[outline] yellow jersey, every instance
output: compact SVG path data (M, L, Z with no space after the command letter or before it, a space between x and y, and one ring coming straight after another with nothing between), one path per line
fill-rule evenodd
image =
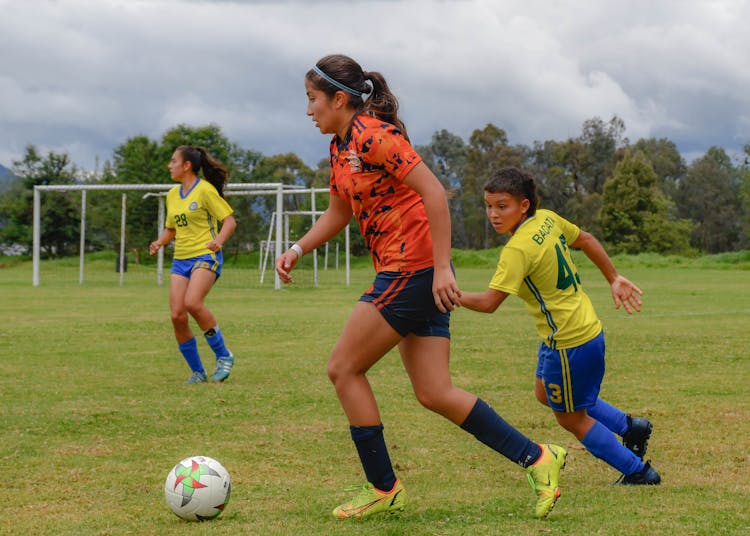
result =
M538 209L535 214L527 219L518 227L501 252L496 271L489 284L490 288L518 296L526 302L527 310L534 318L538 334L550 348L563 349L579 346L591 340L601 332L602 326L591 302L584 290L576 267L571 258L569 247L579 236L580 228L550 210Z
M186 194L181 191L182 186L178 185L169 190L166 199L167 214L165 228L176 229L174 258L179 260L192 258L213 252L206 247L207 243L216 237L218 231L217 224L233 213L233 210L226 200L220 196L214 186L206 180L199 178Z

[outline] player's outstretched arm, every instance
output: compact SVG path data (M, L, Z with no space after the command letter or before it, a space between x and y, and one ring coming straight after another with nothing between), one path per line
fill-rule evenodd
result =
M492 313L498 308L508 295L508 293L489 288L485 292L477 293L461 292L461 306L479 312Z
M610 284L614 304L618 310L622 305L628 313L640 312L642 301L640 297L644 292L624 276L619 275L612 261L599 241L591 234L582 230L571 246L582 250L586 255L599 269Z

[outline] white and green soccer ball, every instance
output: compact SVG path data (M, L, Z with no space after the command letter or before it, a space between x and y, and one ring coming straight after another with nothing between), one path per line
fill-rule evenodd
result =
M188 521L206 521L218 517L224 510L229 501L231 492L230 474L219 462L212 458L204 456L192 456L179 462L168 474L165 483L165 495L166 501L172 511L181 518Z

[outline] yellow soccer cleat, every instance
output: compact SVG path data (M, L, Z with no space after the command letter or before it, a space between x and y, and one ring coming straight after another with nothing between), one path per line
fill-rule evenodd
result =
M537 461L526 469L527 479L537 495L537 501L535 509L535 518L545 518L552 510L561 494L558 485L560 472L565 465L567 453L565 449L559 446L550 444L539 445L542 449L542 454Z
M378 513L394 513L402 511L405 507L406 503L406 495L403 484L398 479L390 492L385 492L376 488L369 482L361 486L346 489L351 490L359 489L360 491L352 500L337 507L333 511L333 516L339 519L362 519Z

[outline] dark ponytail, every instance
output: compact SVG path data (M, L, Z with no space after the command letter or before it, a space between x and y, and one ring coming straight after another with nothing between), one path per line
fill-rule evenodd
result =
M343 90L349 96L349 104L359 113L365 113L397 127L404 137L408 138L405 125L398 116L398 100L391 91L383 75L378 72L364 72L359 64L350 57L339 54L327 55L316 63L316 68L339 84L353 91ZM331 99L342 88L330 82L312 68L305 76L317 89L322 91Z
M202 169L204 178L213 185L221 197L224 197L224 187L228 179L228 170L222 163L212 157L205 148L201 147L189 146L184 145L177 148L184 160L190 162L193 171L197 176Z
M517 168L513 167L505 167L491 174L484 186L484 191L488 193L507 193L519 200L528 199L530 203L529 208L527 212L528 216L533 216L539 204L539 199L536 188L536 184L532 175Z

